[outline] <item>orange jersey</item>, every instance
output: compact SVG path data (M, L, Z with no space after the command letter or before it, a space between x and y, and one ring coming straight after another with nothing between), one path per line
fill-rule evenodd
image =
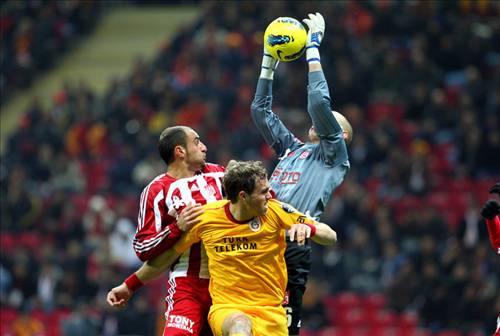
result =
M271 199L268 203L268 210L266 215L244 222L236 221L230 213L228 200L217 201L204 206L205 212L198 218L202 221L184 234L174 247L177 253L181 253L194 243L202 241L208 257L208 265L210 276L210 293L214 304L228 304L270 306L280 306L283 299L287 281L287 274L284 254L286 246L284 229L289 229L293 224L300 223L316 224L314 220L299 212L287 204Z

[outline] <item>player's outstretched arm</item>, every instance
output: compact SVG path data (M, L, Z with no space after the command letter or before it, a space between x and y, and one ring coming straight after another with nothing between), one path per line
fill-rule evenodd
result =
M317 134L322 141L327 141L331 144L326 143L322 147L328 157L335 158L341 157L340 162L344 162L347 159L345 146L339 146L338 144L343 138L341 125L332 112L330 95L327 81L322 70L319 48L324 35L325 25L325 21L323 17L319 12L314 14L309 14L307 18L303 20L308 27L308 37L306 45L306 58L309 70L308 81L308 106L307 110L311 118Z
M333 245L337 243L337 233L331 227L326 224L322 223L317 223L315 226L316 230L316 234L311 237L312 240L316 243L322 245Z
M308 63L309 72L322 71L319 51L319 47L323 38L325 29L325 21L323 17L319 12L314 14L309 14L307 18L302 21L308 26L308 36L306 44L306 59Z
M156 278L165 271L176 261L180 254L173 248L168 250L156 257L146 262L134 273L126 279L123 283L116 287L115 287L108 292L107 299L108 304L113 307L121 307L126 305L129 300L133 295L134 292L148 282Z
M500 250L500 204L495 200L491 199L486 202L481 211L481 215L485 218L490 240L492 247L498 251Z
M263 55L260 75L258 81L254 98L251 105L251 115L254 123L268 145L272 147L278 156L282 156L289 147L297 146L295 137L282 122L277 115L272 112L272 89L274 72L279 62L264 50Z

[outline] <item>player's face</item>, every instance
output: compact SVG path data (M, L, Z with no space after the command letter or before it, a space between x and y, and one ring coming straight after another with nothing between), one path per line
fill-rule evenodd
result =
M199 136L193 129L188 129L186 132L187 136L186 147L186 163L195 169L199 169L203 167L205 163L207 148L204 143L200 140Z
M254 190L249 196L247 202L248 207L252 210L254 216L258 216L265 215L268 209L268 202L272 197L270 191L270 187L267 179L257 179Z

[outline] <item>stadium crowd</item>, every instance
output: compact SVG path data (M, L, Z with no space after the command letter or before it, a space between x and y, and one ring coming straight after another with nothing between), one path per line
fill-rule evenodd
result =
M23 116L1 160L1 220L0 293L3 322L7 315L12 323L1 325L15 335L36 335L27 331L52 327L37 324L37 316L56 319L52 331L70 335L152 334L157 322L151 300L160 301L158 295L139 295L127 310L116 312L106 309L103 295L139 265L131 247L140 192L147 182L164 170L155 146L160 131L168 125L183 124L195 128L209 148L208 161L224 164L231 158L263 160L270 170L276 162L250 119L250 106L260 68L263 28L277 16L303 17L305 12L322 12L327 23L321 58L330 87L334 109L346 115L354 128L354 139L349 148L351 168L346 181L335 194L322 220L333 225L339 236L338 248L314 247L312 277L305 300L306 314L304 325L311 333L341 325L342 311L332 308L328 299L347 292L356 295L383 294L385 307L396 313L415 313L419 327L437 333L451 328L464 335L486 335L492 332L500 306L499 258L489 245L485 225L478 212L490 186L500 180L500 51L494 41L498 39L500 5L493 1L267 2L200 2L204 13L194 25L184 28L163 46L152 63L138 59L129 77L113 80L104 95L97 95L82 82L65 84L54 94L51 106L42 106L36 98ZM279 66L275 78L274 110L296 134L307 135L306 91L307 69L304 59ZM30 21L37 25L47 12L43 5ZM48 62L55 49L46 54L31 56L38 62Z
M1 10L0 19L1 54L0 97L2 101L18 89L27 88L33 82L37 74L54 66L64 53L73 47L81 36L89 34L99 21L103 6L103 2L95 1L78 1L74 0L56 1L26 1L6 0L0 5Z

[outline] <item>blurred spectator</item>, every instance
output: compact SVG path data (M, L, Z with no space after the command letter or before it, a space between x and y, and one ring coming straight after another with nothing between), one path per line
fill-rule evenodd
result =
M462 244L465 249L470 250L477 248L479 241L483 242L487 240L488 235L487 228L485 224L480 215L480 209L479 204L477 200L474 196L469 195L466 209L461 220L459 224L457 233L457 237Z
M121 217L116 222L115 227L111 234L109 239L111 258L112 263L121 267L122 270L134 270L138 267L140 263L132 246L135 232L135 226L129 218Z
M99 335L100 323L98 316L91 311L91 309L87 303L81 302L77 304L76 308L70 316L66 319L62 321L62 335L69 336L76 336Z
M29 87L37 73L48 69L53 66L58 58L63 54L82 36L89 33L99 20L103 7L103 3L98 1L86 1L82 2L74 0L62 1L48 1L44 2L7 0L1 4L1 25L0 29L2 45L1 54L0 99L2 101L17 89Z
M56 304L56 288L59 284L60 280L62 276L62 270L54 264L50 262L44 262L40 267L39 275L37 281L37 289L38 297L41 302L43 309L47 311L51 311L55 308Z
M12 331L14 336L40 336L45 335L45 328L43 323L39 320L30 315L31 311L26 307L21 310L19 314L12 324Z

